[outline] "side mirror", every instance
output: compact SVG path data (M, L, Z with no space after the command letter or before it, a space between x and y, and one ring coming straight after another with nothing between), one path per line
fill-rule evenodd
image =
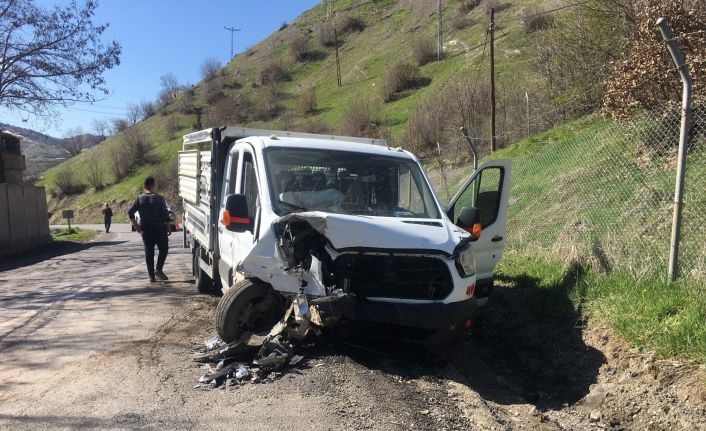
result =
M231 194L226 196L225 205L220 222L229 230L235 232L244 232L251 229L251 219L249 218L248 205L245 195L241 194Z
M481 227L480 212L477 208L473 207L469 208L467 207L463 207L457 220L456 225L460 227L470 233L473 239L476 240L480 237L481 233Z

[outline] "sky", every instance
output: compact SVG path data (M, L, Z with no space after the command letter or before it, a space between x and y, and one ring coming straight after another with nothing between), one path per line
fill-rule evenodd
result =
M170 72L175 74L181 84L193 84L200 81L200 67L205 59L213 57L225 65L230 58L231 34L224 26L242 29L234 34L234 50L236 54L254 45L279 28L282 23L291 21L306 10L318 4L319 0L139 0L101 0L94 19L94 23L110 23L103 37L104 41L117 40L122 46L121 64L105 73L108 89L112 92L106 99L92 104L78 104L69 109L60 109L56 124L30 118L24 122L22 115L0 110L0 122L32 129L57 137L62 137L70 130L79 127L90 133L93 119L108 119L124 116L127 104L156 99L160 89L160 76ZM50 0L40 2L54 4Z

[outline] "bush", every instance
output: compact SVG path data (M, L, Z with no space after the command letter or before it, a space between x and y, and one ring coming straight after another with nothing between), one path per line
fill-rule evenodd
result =
M285 21L279 26L278 31L282 31L288 27L290 25Z
M140 109L142 113L143 118L148 118L152 116L156 113L156 107L154 102L148 101L143 101L140 106Z
M148 140L146 134L137 128L132 128L125 131L123 138L124 148L129 157L131 164L136 167L146 164L150 164L158 162L157 158L152 153L152 147Z
M171 206L171 209L177 213L183 212L181 205L182 201L178 196L178 157L173 157L158 167L152 174L159 188L159 192Z
M245 122L250 119L250 115L253 111L254 105L247 93L243 93L234 98L223 98L213 104L207 106L203 118L203 125L206 127L220 127L230 123L235 124Z
M437 48L435 43L433 39L427 37L423 37L418 39L413 43L412 50L412 55L415 60L420 67L432 61L436 60L437 56Z
M211 80L215 78L219 75L222 66L219 60L215 58L208 58L201 64L200 69L201 76L203 80L207 81Z
M330 47L334 47L336 44L335 29L333 24L329 22L322 22L317 27L317 33L319 41L323 46Z
M385 103L395 100L397 93L417 86L421 84L425 81L420 74L419 68L408 63L399 62L387 69L382 88L382 98Z
M175 138L176 133L180 130L181 127L180 122L180 118L179 114L175 113L165 118L164 125L164 130L165 136L167 140L171 140Z
M525 32L529 33L550 28L554 23L554 19L553 15L546 13L546 9L533 6L527 6L522 8L521 13L521 21Z
M309 40L307 36L300 33L296 33L292 38L289 44L289 48L293 58L296 61L301 62L306 60L309 53Z
M341 33L347 34L345 33L362 32L366 27L365 23L359 18L347 16L348 17L344 17L339 26Z
M133 165L131 163L129 155L124 149L120 148L113 148L110 153L112 162L110 165L114 178L114 182L117 183L121 181L125 178L131 173L133 169Z
M321 120L310 118L298 127L299 131L307 133L323 134L327 134L334 133L330 126Z
M406 140L411 147L412 151L421 156L437 150L436 144L444 142L444 130L446 126L445 110L442 97L434 97L419 104L408 120L406 136Z
M342 120L342 124L343 133L350 136L369 137L378 137L378 133L372 125L372 123L380 123L382 116L382 107L380 103L367 99L354 99L344 112Z
M308 87L301 95L299 101L299 113L303 116L307 116L316 112L317 104L316 97L316 93L314 87Z
M276 63L270 63L261 71L260 76L260 81L262 85L268 85L287 81L289 78L289 74L280 64Z
M65 196L79 194L85 190L85 185L78 182L73 171L67 163L58 173L55 179L55 184L58 194Z
M456 11L457 15L461 15L465 17L469 13L474 9L480 4L480 0L461 0Z
M116 118L112 120L113 130L114 128L114 134L116 134L123 131L127 129L130 125L127 119L123 118Z
M102 189L104 185L103 177L103 173L100 166L98 156L94 155L88 159L87 164L88 173L87 178L89 184L97 191Z

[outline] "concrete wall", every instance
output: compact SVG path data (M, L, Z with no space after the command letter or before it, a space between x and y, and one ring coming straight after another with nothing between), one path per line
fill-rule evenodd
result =
M0 256L8 254L14 253L14 247L11 241L10 232L8 197L7 189L8 185L4 183L0 183Z
M51 241L49 230L47 208L45 192L43 188L31 186L24 186L13 184L0 184L0 257L30 250L44 245Z

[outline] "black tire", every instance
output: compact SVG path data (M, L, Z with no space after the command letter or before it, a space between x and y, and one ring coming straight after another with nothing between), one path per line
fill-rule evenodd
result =
M199 293L205 294L209 294L213 293L214 287L213 281L198 264L198 256L199 250L196 248L193 255L192 266L192 270L195 282L196 287Z
M277 322L283 317L284 309L284 300L267 284L253 280L243 280L228 290L218 303L216 311L216 325L218 334L224 341L229 342L238 340L243 332L247 331L260 335L266 335Z

